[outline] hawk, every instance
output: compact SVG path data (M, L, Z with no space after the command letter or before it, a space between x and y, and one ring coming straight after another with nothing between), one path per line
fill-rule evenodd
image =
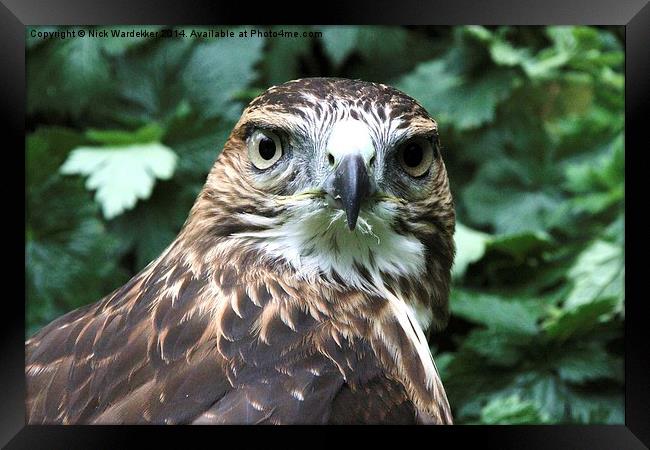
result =
M179 235L160 256L120 288L98 302L70 312L49 324L26 343L27 415L29 424L161 424L452 423L449 404L427 343L426 330L442 327L447 321L450 271L453 262L455 214L438 138L437 124L417 101L390 86L362 81L331 78L306 78L271 87L247 106L217 159Z

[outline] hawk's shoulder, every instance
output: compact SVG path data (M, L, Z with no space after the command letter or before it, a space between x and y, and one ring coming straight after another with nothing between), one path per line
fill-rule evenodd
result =
M145 269L120 289L95 304L76 310L54 321L28 340L26 346L27 411L29 423L183 423L207 408L229 388L221 362L214 347L205 338L211 316L201 309L199 293L205 288L205 281L187 272L174 274Z
M146 269L117 291L96 304L74 311L51 323L27 342L26 358L28 422L33 423L301 423L354 422L375 423L416 422L416 409L404 385L386 365L391 349L367 333L373 328L367 317L348 318L332 317L338 312L313 288L300 289L297 284L270 271L241 272L241 265L226 265L199 273L162 260ZM395 335L398 345L407 345L406 338ZM389 323L388 335L401 332ZM344 306L350 298L337 299Z

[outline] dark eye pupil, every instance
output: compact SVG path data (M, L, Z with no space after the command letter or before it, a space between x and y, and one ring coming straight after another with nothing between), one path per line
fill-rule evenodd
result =
M259 153L261 157L265 160L271 160L274 156L276 152L276 147L275 143L272 138L264 137L259 141Z
M404 150L403 155L403 159L405 164L409 167L414 168L418 166L422 162L423 158L423 151L421 147L416 144L409 144Z

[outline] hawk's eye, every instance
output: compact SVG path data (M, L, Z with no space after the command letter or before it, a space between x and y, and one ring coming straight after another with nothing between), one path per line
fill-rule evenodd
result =
M256 168L262 170L267 169L274 165L282 155L282 147L280 139L275 133L265 130L255 130L248 141L248 151L249 159Z
M398 151L397 156L398 161L403 170L413 177L420 177L427 173L432 164L434 151L431 143L424 139L419 138L410 141L401 146Z

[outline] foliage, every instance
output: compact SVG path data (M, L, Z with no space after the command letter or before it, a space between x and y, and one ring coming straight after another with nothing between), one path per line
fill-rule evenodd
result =
M143 131L152 127L146 127L133 133L126 133L122 131L99 131L89 130L86 135L105 145L102 146L80 147L73 149L65 163L59 168L62 174L78 174L89 176L86 185L87 189L97 189L96 201L100 203L105 218L110 219L133 207L138 199L148 199L151 195L155 179L169 179L173 174L177 158L171 149L155 141L146 142L156 137L152 133Z
M27 73L28 96L26 262L27 284L27 335L68 310L94 301L113 290L157 256L175 237L244 104L270 85L305 76L340 76L389 83L417 98L439 122L444 153L459 216L450 323L446 331L434 337L434 353L458 423L623 423L624 219L623 54L620 28L572 27L471 27L291 27L297 31L323 31L319 38L189 38L190 28L177 28L186 38L34 39L28 32Z

